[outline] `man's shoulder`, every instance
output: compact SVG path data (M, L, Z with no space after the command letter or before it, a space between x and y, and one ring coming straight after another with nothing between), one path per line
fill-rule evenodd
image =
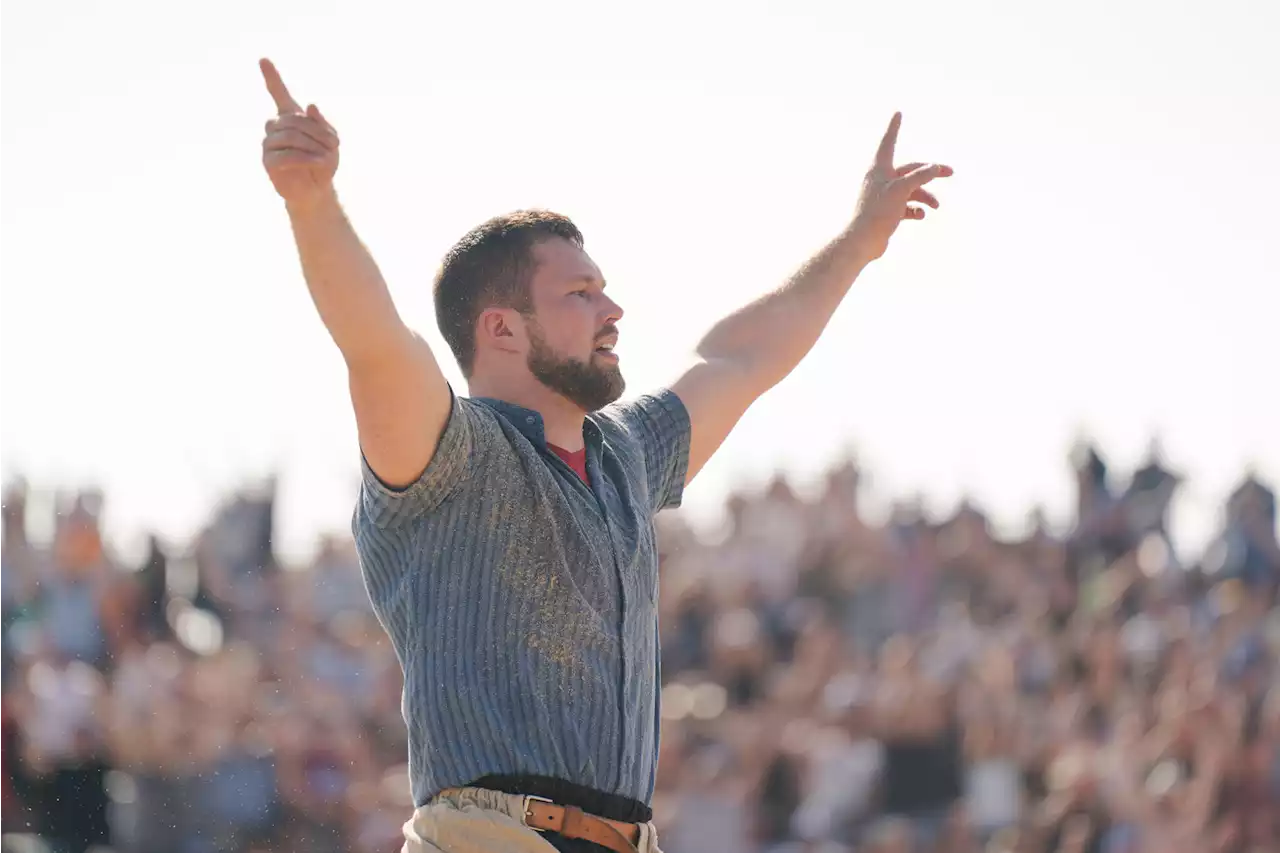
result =
M592 419L605 437L613 441L631 444L648 455L675 449L682 444L687 444L691 427L688 411L676 393L668 388L655 391L617 402L593 414Z
M454 396L454 414L460 413L466 417L485 419L496 424L498 415L496 411L482 399L458 395Z
M602 430L610 430L637 435L647 427L669 421L687 421L688 415L683 403L675 392L668 388L661 388L615 402L594 413L592 418Z
M509 469L519 452L513 432L500 413L483 401L454 395L449 418L430 462L415 482L404 488L394 488L382 482L362 457L363 476L353 526L358 542L360 533L382 537L389 533L401 536L406 523L435 515L446 506L458 506L458 500L485 499L485 484L492 481L496 469Z
M455 398L454 410L451 414L451 418L460 418L469 432L473 451L496 445L510 445L513 441L513 431L504 414L488 400L459 396Z
M644 397L638 397L618 401L589 415L589 420L596 428L609 446L617 448L639 449L643 442L643 416L641 408L644 404Z
M458 432L466 435L467 463L459 478L473 486L493 475L495 466L504 470L518 463L520 458L534 451L517 422L518 414L505 408L500 402L482 398L456 396L450 419L460 423L447 425L446 432L456 427Z

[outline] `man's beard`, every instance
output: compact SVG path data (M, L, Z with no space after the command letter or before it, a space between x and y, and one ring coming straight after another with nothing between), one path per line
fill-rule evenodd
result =
M528 323L531 344L527 362L531 374L544 385L587 412L596 411L619 399L625 388L625 381L617 364L600 366L595 363L558 355L546 342L535 321Z

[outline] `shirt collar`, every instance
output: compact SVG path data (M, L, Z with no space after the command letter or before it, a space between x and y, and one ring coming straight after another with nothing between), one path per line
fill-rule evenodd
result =
M484 404L504 417L532 443L537 447L545 448L547 444L543 417L538 412L506 401L485 397L475 397L475 401ZM588 447L599 441L600 429L589 414L584 422L584 441Z

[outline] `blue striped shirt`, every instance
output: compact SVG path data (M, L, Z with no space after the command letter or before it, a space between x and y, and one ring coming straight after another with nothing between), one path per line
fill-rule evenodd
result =
M376 613L393 644L405 675L402 707L408 730L409 764L414 800L420 806L444 788L463 785L490 774L548 776L648 803L653 793L658 748L659 678L655 513L680 503L688 461L690 426L687 410L673 391L666 390L590 414L584 426L589 487L547 446L541 417L535 412L492 399L454 397L450 417L431 463L418 481L401 491L383 485L366 465L352 526L367 589Z

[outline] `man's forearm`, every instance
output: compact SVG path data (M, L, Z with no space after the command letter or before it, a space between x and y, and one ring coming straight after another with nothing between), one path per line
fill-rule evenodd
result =
M740 368L747 379L763 393L788 375L813 347L856 278L869 261L856 236L849 228L808 261L781 287L728 316L713 327L697 347L698 354L709 361L729 362Z
M304 205L288 205L288 211L304 275L313 301L327 329L349 364L375 361L410 334L400 318L378 267L349 222L335 194L331 192Z

